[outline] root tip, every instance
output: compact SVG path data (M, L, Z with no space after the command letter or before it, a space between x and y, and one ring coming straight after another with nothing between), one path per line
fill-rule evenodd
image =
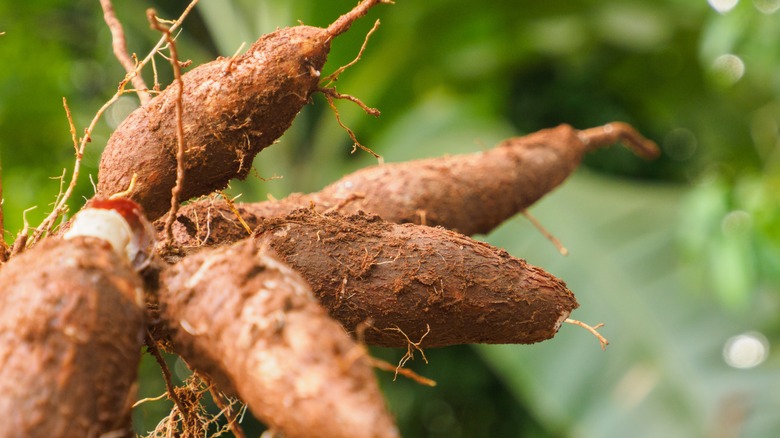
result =
M656 159L660 154L660 150L656 143L640 134L635 128L624 122L612 122L601 126L580 131L578 135L581 141L585 144L586 150L591 151L619 142L623 143L627 147L634 153L642 158L649 160Z
M597 338L600 344L602 350L606 350L607 345L609 345L609 341L600 334L597 330L605 325L601 323L594 326L591 326L581 321L569 318L568 318L563 322L579 326L583 328L588 331Z
M353 22L365 15L368 11L370 9L378 4L392 4L393 0L363 0L350 11L336 19L331 25L326 28L326 33L332 38L333 38L347 31L351 26Z

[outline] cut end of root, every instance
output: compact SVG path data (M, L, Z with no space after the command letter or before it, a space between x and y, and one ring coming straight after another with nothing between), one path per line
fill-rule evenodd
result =
M651 160L656 158L660 155L660 151L656 143L646 138L630 125L623 122L613 122L602 126L587 129L579 132L579 137L586 146L587 151L591 151L620 142L622 143L637 155L645 159Z
M564 322L582 327L588 331L592 334L599 340L602 350L605 350L607 345L609 345L609 343L597 330L605 325L601 323L594 326L591 326L581 321L567 318Z

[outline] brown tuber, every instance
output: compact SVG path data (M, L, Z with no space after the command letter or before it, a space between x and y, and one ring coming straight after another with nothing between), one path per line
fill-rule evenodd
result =
M363 0L360 4L325 29L303 25L280 29L264 36L254 43L245 54L230 58L222 58L200 66L183 75L182 120L186 148L183 190L180 199L205 195L225 187L233 177L246 178L256 154L276 141L288 128L297 114L319 88L320 75L330 49L330 40L349 29L354 20L366 14L371 7L389 0ZM98 196L105 197L127 190L135 173L137 182L128 197L142 205L151 220L163 216L170 204L170 193L176 182L176 119L174 110L178 86L170 86L146 105L133 112L113 133L102 155L99 172Z
M170 269L163 277L159 298L163 315L170 324L175 351L197 370L210 376L222 390L239 395L258 418L287 437L347 437L362 438L397 437L398 433L387 411L364 348L354 343L336 321L332 320L317 302L305 281L260 241L247 240L232 246L198 253L185 259Z
M364 0L325 29L302 25L278 30L258 39L244 55L215 60L179 77L178 60L172 56L178 82L131 114L111 136L101 158L97 196L62 229L62 238L52 236L4 264L8 250L0 239L0 411L10 413L0 427L0 436L87 437L132 435L130 416L145 326L141 280L136 272L150 266L156 241L143 211L152 219L160 218L172 203L173 239L159 249L173 264L149 274L149 311L175 352L222 390L243 399L257 418L287 437L398 437L398 432L374 377L371 359L362 343L387 347L422 348L473 343L536 343L553 337L579 304L562 280L499 249L460 234L486 233L557 187L575 170L587 152L621 140L646 159L657 156L657 146L620 122L581 131L565 125L506 141L486 152L370 167L354 173L314 194L294 194L281 201L238 205L197 201L175 215L178 200L206 195L225 187L232 178L246 178L256 155L278 139L317 90L329 97L355 99L319 85L332 40L382 0Z
M0 410L6 414L0 424L0 437L72 437L133 436L130 418L144 329L141 284L127 261L121 259L107 242L91 237L75 237L70 240L51 238L10 260L0 272L0 313Z
M578 305L574 296L562 281L544 271L489 245L448 230L411 224L392 224L382 221L376 216L356 215L345 217L334 213L322 215L310 210L298 210L286 217L268 219L258 226L256 239L273 248L280 258L303 276L330 315L351 332L357 332L365 323L364 339L367 344L405 348L409 340L416 342L422 338L421 347L432 347L472 343L536 343L553 337L562 323Z
M334 210L346 214L361 211L377 214L387 221L398 223L421 223L456 230L467 235L487 233L507 219L524 210L562 183L578 166L586 152L622 141L643 158L653 158L659 153L656 145L643 137L627 124L615 122L599 127L579 131L566 125L503 141L497 147L483 152L373 166L352 173L318 192L310 194L294 194L277 201L236 204L237 211L250 226L256 226L263 217L282 216L297 208L313 206L319 212ZM227 205L206 199L183 206L174 227L191 235L191 245L215 245L232 242L246 236L246 232Z

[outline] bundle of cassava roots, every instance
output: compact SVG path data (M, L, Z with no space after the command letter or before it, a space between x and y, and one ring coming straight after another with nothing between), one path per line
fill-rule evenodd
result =
M278 139L315 92L336 94L321 85L321 74L332 40L382 0L364 0L325 29L302 25L280 29L257 40L246 53L196 67L133 113L112 134L101 158L96 196L59 231L14 256L0 268L0 410L9 414L0 424L0 436L133 436L130 414L135 398L137 370L144 343L176 353L220 392L241 399L255 416L285 437L393 437L399 435L372 372L377 363L365 346L424 348L473 343L533 343L551 339L579 304L561 279L468 235L487 233L558 186L576 169L585 153L621 141L642 157L654 158L658 148L627 125L617 122L581 131L565 125L505 141L484 152L369 167L346 176L318 192L257 203L236 204L210 195L224 188L232 178L246 178L256 155ZM176 210L177 202L198 198Z

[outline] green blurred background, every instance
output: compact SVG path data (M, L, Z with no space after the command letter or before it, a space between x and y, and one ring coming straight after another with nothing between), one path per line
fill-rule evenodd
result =
M383 21L360 62L340 76L339 91L353 94L384 113L376 120L349 102L337 102L341 115L362 142L390 161L482 150L505 138L566 122L582 129L615 120L627 121L658 142L665 154L657 162L645 163L618 147L595 153L565 185L533 207L532 212L572 253L565 258L521 217L510 220L488 236L478 236L565 279L582 304L572 317L591 323L605 322L602 332L612 343L604 353L590 334L567 324L553 340L531 346L464 346L426 351L428 365L418 356L410 367L440 383L433 389L379 374L390 404L406 437L775 437L780 429L780 16L780 0L576 0L564 2L433 0L398 0L394 6L379 6L335 42L325 74L353 59L375 18ZM63 169L72 169L73 151L61 97L67 97L80 133L102 103L112 95L124 72L112 54L110 37L97 0L0 1L0 149L7 242L22 228L22 210L38 206L26 216L36 226L54 201ZM351 154L352 145L321 96L316 96L279 143L258 155L256 177L232 186L245 202L318 189L346 173L376 162L366 153ZM229 56L264 33L299 22L324 26L354 5L356 0L202 0L179 37L179 53L196 65L220 55ZM163 17L176 18L187 2L138 0L114 5L128 37L129 51L145 55L159 37L146 24L144 10L154 6ZM88 148L73 210L94 192L87 174L95 176L100 153L110 132L138 103L129 93L108 111ZM141 405L135 412L137 433L149 432L171 406L163 401ZM164 393L157 366L147 358L142 365L141 397ZM169 64L159 57L156 62L164 85L170 80ZM389 361L399 361L404 351L374 350ZM247 418L247 429L256 435L263 427ZM179 378L187 371L169 357Z

